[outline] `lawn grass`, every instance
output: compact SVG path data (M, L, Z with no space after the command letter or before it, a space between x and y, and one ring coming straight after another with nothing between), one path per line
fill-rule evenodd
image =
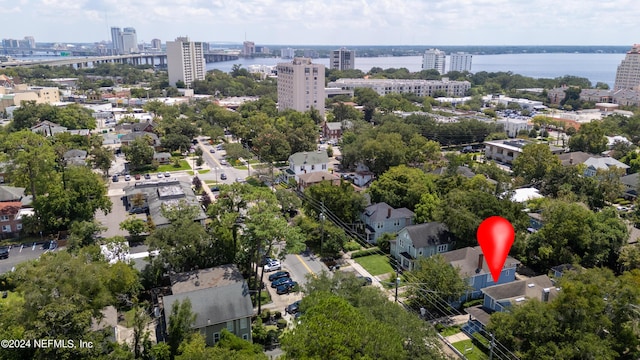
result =
M180 167L175 167L173 163L162 165L159 166L157 170L159 172L165 172L170 171L168 172L175 171L185 170L189 170L192 168L186 160L180 160Z
M133 327L134 315L135 309L132 309L124 313L124 321L122 325L123 325L128 328L129 328Z
M469 360L483 360L488 359L488 356L479 349L474 345L473 345L471 340L465 340L454 343L453 342L453 346L465 356ZM465 349L470 349L468 348L473 348L469 351L465 353Z
M387 257L382 255L376 254L378 255L372 255L356 258L355 261L366 269L371 275L375 276L392 272L394 271L389 262Z
M236 169L243 170L248 170L248 167L245 165L240 165L238 166L232 166Z
M459 325L455 325L455 326L448 327L443 329L440 333L443 337L447 337L458 333L460 332L460 327Z

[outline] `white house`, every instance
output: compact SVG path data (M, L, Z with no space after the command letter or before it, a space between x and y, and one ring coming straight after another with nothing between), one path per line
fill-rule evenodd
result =
M299 180L299 175L305 174L313 172L328 171L328 166L329 158L326 150L319 150L314 152L299 152L291 155L288 160L289 162L289 167L286 171L286 175L288 179L293 178L298 182Z

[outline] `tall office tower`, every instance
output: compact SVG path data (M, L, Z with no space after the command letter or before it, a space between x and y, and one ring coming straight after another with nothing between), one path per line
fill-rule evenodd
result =
M293 109L297 111L304 112L308 111L312 108L317 109L324 118L325 110L325 67L321 64L315 64L308 58L300 58L296 57L290 62L277 64L277 76L278 110L281 111L288 109Z
M243 46L243 50L242 52L243 56L253 56L255 53L255 43L250 41L244 41Z
M459 52L450 54L450 71L459 71L457 72L471 71L472 61L472 55L467 53Z
M281 58L286 59L293 59L295 56L295 49L291 48L284 48L286 49L281 49Z
M625 59L623 59L618 67L614 87L614 91L625 89L639 90L640 84L640 44L634 44L631 50L627 52Z
M122 32L120 28L118 27L111 27L112 49L114 55L121 54L122 44Z
M437 49L429 49L424 52L422 68L424 70L434 69L438 71L441 75L445 75L445 70L446 56L445 52Z
M330 65L331 69L336 69L341 71L354 69L355 55L355 50L349 50L343 47L338 50L331 51L331 56Z
M124 28L121 34L122 48L122 53L124 54L139 53L138 44L136 30L132 27Z
M161 50L161 45L162 43L160 39L152 39L151 42L151 46L153 50Z
M24 39L24 41L28 48L33 49L36 47L35 44L35 40L33 36L25 36Z
M206 72L204 55L202 42L191 42L188 37L179 37L174 41L167 41L166 46L167 60L169 81L170 85L175 86L177 81L183 81L188 87L196 80L204 80Z

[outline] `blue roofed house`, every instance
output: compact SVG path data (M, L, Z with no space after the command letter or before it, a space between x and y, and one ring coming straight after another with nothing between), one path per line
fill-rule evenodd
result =
M543 302L547 302L553 300L558 295L559 291L555 286L551 279L546 275L542 275L527 279L513 281L509 283L491 286L481 290L484 295L483 304L464 309L470 315L469 320L463 329L470 333L475 332L485 327L488 323L492 313L509 311L510 308L524 303L528 300L535 299Z
M218 267L171 275L171 289L172 295L167 295L162 298L164 309L165 327L169 322L172 306L178 301L182 302L186 299L190 300L196 319L193 328L204 336L207 345L212 346L220 340L221 332L224 329L245 340L252 341L251 332L251 318L253 314L253 308L248 287L236 265L224 265Z
M382 201L381 203L373 204L367 207L360 216L361 221L365 224L365 230L367 241L371 243L376 243L378 238L385 233L397 233L403 228L413 224L414 213L406 208L395 209L386 203Z
M445 260L451 265L460 269L460 275L466 279L470 288L460 301L471 299L476 299L482 296L482 289L494 285L509 283L515 280L516 268L521 262L509 256L508 256L505 262L499 278L498 282L494 282L480 246L468 247L447 252L442 254Z
M390 251L391 255L403 269L412 270L416 259L420 257L428 257L440 253L446 252L453 247L454 243L453 237L446 225L438 222L430 222L421 224L407 226L400 230L395 240L390 241Z

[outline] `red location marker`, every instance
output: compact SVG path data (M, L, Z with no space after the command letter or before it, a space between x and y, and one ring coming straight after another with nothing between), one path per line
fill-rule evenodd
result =
M484 220L477 229L477 238L493 278L494 282L498 282L506 258L514 241L515 234L512 224L506 219L499 216L493 216Z

